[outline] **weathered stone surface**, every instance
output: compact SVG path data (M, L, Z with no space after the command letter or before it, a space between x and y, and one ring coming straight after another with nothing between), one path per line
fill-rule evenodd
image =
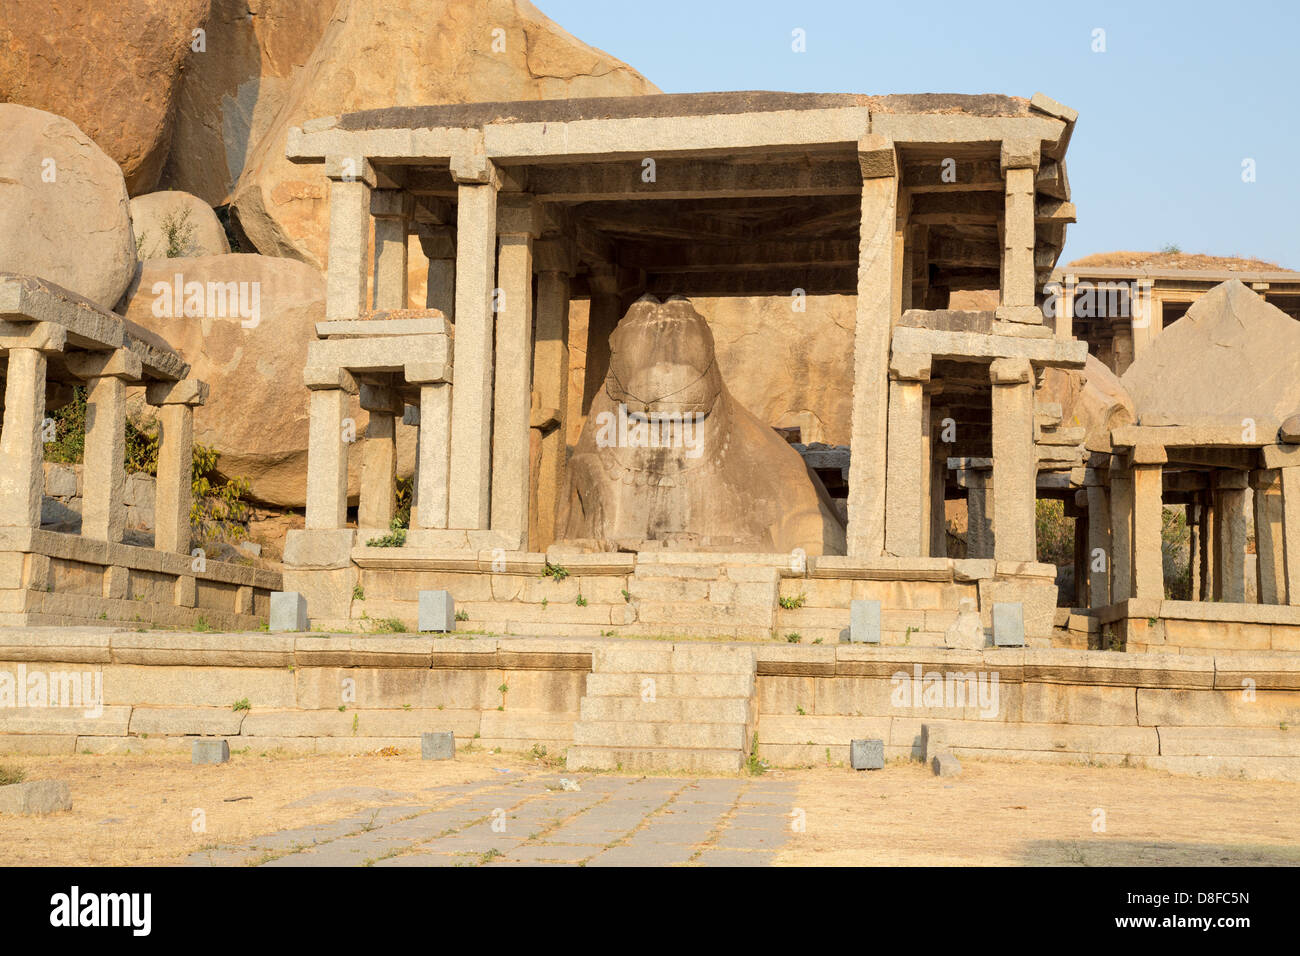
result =
M69 785L64 781L42 780L14 784L0 787L0 813L29 814L46 814L71 808Z
M285 631L302 632L308 630L308 612L306 600L300 592L273 592L270 598L269 630L273 632Z
M430 104L646 93L656 89L633 69L571 37L524 0L421 0L404 4L374 3L348 0L337 8L314 53L295 79L282 108L248 155L233 198L240 225L260 252L288 256L323 266L327 258L328 211L326 182L321 167L299 167L284 156L288 129L316 118L364 109ZM493 49L495 29L504 33L504 49Z
M937 755L931 760L931 765L934 775L942 777L950 777L959 775L962 769L960 763L953 754L945 752Z
M854 770L867 770L884 769L884 741L880 739L853 739L850 744L850 763Z
M130 201L130 212L139 254L142 259L189 258L229 254L230 248L223 227L210 206L197 196L182 191L165 190L137 196Z
M0 271L38 276L111 310L129 283L137 262L129 210L126 185L115 162L67 118L7 102L0 107ZM22 15L23 21L40 20L41 16Z
M220 59L223 54L215 51L208 57L191 53L192 31L205 28L210 0L148 0L115 7L111 16L97 0L53 0L36 8L22 0L0 2L0 99L64 115L88 134L120 166L133 195L154 187L168 150L177 90L183 65L205 59Z
M221 764L229 761L229 743L224 739L195 739L192 743L192 764Z
M426 732L421 735L421 753L422 759L431 760L440 760L453 759L455 750L454 732Z
M1228 280L1197 300L1182 318L1161 332L1126 371L1120 380L1133 399L1140 424L1191 425L1214 421L1241 426L1243 419L1280 421L1294 414L1300 403L1300 324L1237 280Z
M125 297L125 316L166 338L192 366L191 375L210 384L208 403L195 409L194 440L221 453L220 469L225 475L250 478L252 498L270 504L300 508L305 504L309 392L302 385L308 346L315 338L315 323L324 318L325 282L318 270L291 260L244 254L147 261ZM206 297L200 315L165 314L166 294L159 282L174 289L177 273L184 283L203 282ZM258 307L255 325L229 305L208 309L206 293L209 283L232 283L245 290L251 307L254 290ZM414 461L414 429L398 427L398 474L411 475ZM349 463L349 497L355 500L360 485L361 455L351 455ZM367 418L354 395L348 398L348 415L356 423L358 436L363 435Z
M293 83L310 58L338 4L316 0L210 0L211 12L206 26L208 47L212 54L190 56L179 84L171 143L161 181L170 188L188 190L214 206L225 202L238 179L249 153L255 148L293 89Z
M712 333L688 300L676 296L663 303L645 296L631 307L611 338L612 355L604 389L597 395L570 465L572 492L563 524L568 539L595 540L608 550L623 542L661 541L667 546L714 550L804 551L812 555L844 553L844 530L824 488L791 447L730 396L715 362ZM662 425L652 432L645 421L651 416ZM672 422L672 432L664 433L664 422Z
M974 599L964 597L960 602L957 617L945 631L944 642L946 647L964 649L982 649L987 643L982 621Z
M418 627L420 632L449 632L455 630L455 619L454 602L451 594L444 590L423 590L419 592Z
M1061 417L1062 427L1082 427L1086 430L1083 444L1089 451L1110 451L1110 430L1134 423L1136 418L1133 402L1119 379L1106 365L1090 354L1082 371L1052 368L1043 371L1043 384L1035 393L1037 403L1059 403L1062 411Z

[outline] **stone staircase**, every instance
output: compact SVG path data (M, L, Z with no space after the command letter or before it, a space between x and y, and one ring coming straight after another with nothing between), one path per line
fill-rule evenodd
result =
M667 645L640 645L604 648L593 652L593 665L567 757L567 767L572 770L681 770L693 772L736 772L743 766L757 721L755 694L756 666L754 650L746 646L689 644Z

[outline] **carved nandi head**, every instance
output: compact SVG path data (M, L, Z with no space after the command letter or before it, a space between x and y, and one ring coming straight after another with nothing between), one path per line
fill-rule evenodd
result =
M610 337L611 355L605 389L615 404L625 404L629 413L655 419L688 415L707 416L714 408L722 391L722 379L715 360L714 338L706 322L685 297L675 296L662 303L648 294L633 304Z

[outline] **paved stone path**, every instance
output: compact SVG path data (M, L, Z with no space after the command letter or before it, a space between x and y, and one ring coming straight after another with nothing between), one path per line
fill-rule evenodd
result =
M501 781L480 781L422 791L424 804L394 805L363 811L330 823L284 831L237 846L197 852L187 860L187 865L334 866L523 866L548 865L633 866L766 866L793 833L795 783L768 779L631 778L575 775L580 791L562 790L559 775L511 775Z

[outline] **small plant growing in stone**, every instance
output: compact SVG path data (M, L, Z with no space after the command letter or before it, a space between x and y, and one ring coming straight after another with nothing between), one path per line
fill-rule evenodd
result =
M366 547L402 547L406 543L407 529L403 527L399 517L394 517L390 523L390 529L389 533L380 537L369 539Z
M544 608L548 607L549 602L548 598L543 598L541 602L541 607Z
M194 629L199 632L207 632L213 629L211 627L204 616L200 616L197 621Z
M751 775L757 776L764 773L768 767L767 762L758 757L758 745L759 743L757 731L752 736L751 749L746 761L746 771Z
M346 709L346 705L341 705L337 708L339 712L345 712L347 708Z
M0 786L5 786L20 783L25 779L26 775L25 769L19 766L6 764L7 765L0 765Z
M406 625L399 619L393 618L375 619L375 631L383 633L402 633L406 632Z
M584 607L588 606L588 601L583 595L579 594L576 600L576 605L580 607Z
M468 612L462 609L456 612L455 617L455 621L468 621L469 617Z
M232 706L232 710L236 712L243 711L248 711L252 708L248 698L246 697L235 702Z
M543 575L551 578L558 582L566 579L569 575L568 570L562 566L552 564L547 562L544 570Z
M802 639L800 634L796 632L793 632L786 634L786 640L790 643L800 643Z
M803 607L806 601L806 595L801 593L796 597L786 596L779 598L779 604L781 608L789 610Z
M364 587L357 583L353 588L352 596L354 600L362 601L365 600L365 592Z
M819 644L823 643L823 638L817 638L812 641L813 644Z
M800 705L796 705L796 711L798 715L802 716L806 716L806 711Z
M626 603L630 603L631 599L631 595L630 591L626 589L622 589L621 593Z

